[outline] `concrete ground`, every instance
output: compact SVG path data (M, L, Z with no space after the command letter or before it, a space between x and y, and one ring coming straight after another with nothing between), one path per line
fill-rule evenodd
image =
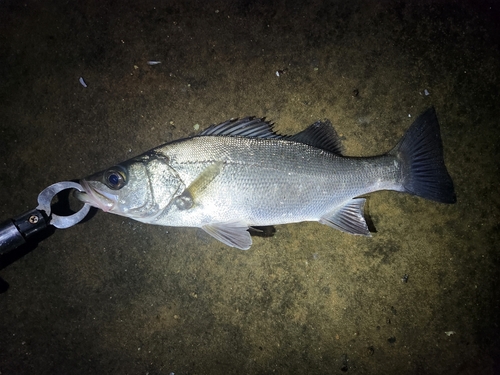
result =
M500 374L499 253L499 167L500 7L496 1L290 1L239 0L235 1L0 1L0 8L0 219L8 219L35 207L38 193L53 182L80 178L141 153L164 142L196 134L196 129L234 117L254 115L274 120L282 133L295 133L320 118L330 118L342 138L347 155L364 156L380 154L392 148L419 113L434 105L440 120L446 163L455 183L458 203L445 205L394 192L377 192L369 196L368 213L377 231L371 239L349 235L314 222L277 226L274 237L256 237L249 252L227 247L197 229L156 227L100 212L76 227L56 231L30 252L0 257L0 373L10 374ZM160 65L148 66L150 60L162 61ZM82 76L88 88L78 83Z

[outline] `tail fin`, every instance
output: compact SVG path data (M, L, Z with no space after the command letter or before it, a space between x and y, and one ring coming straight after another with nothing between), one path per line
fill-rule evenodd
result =
M403 186L406 192L431 200L444 203L455 203L456 199L453 182L448 172L444 163L443 150L439 126L434 108L430 108L417 118L397 145L389 154L397 156L405 166L403 170L404 177Z

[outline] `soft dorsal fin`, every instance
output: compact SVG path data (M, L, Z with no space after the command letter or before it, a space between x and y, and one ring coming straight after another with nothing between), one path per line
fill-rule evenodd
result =
M338 155L342 155L342 147L340 139L329 120L317 121L304 130L294 135L285 137L285 139L306 144Z
M276 133L273 131L274 124L264 119L266 118L246 117L242 119L232 119L216 125L212 125L199 134L201 136L235 136L257 138L283 138L283 136Z
M254 138L275 139L282 139L306 144L338 155L342 155L342 148L340 139L329 120L321 121L317 121L304 130L294 135L283 135L276 133L273 129L275 125L264 118L246 117L242 119L232 119L216 125L212 125L199 134L201 136L234 136Z

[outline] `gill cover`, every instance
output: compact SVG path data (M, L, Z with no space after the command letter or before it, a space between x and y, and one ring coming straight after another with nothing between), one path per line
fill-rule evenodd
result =
M184 190L184 186L176 171L169 166L168 158L154 153L147 153L88 177L80 182L85 190L85 194L76 194L79 199L105 211L135 219L144 222L152 222L165 208L180 191Z

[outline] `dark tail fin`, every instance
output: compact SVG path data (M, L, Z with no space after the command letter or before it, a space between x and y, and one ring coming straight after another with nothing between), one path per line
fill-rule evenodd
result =
M456 199L453 182L448 172L444 163L443 150L439 126L434 108L430 108L418 117L411 126L398 144L390 153L397 156L405 166L403 169L404 177L403 186L406 192L428 199L444 203L455 203Z

